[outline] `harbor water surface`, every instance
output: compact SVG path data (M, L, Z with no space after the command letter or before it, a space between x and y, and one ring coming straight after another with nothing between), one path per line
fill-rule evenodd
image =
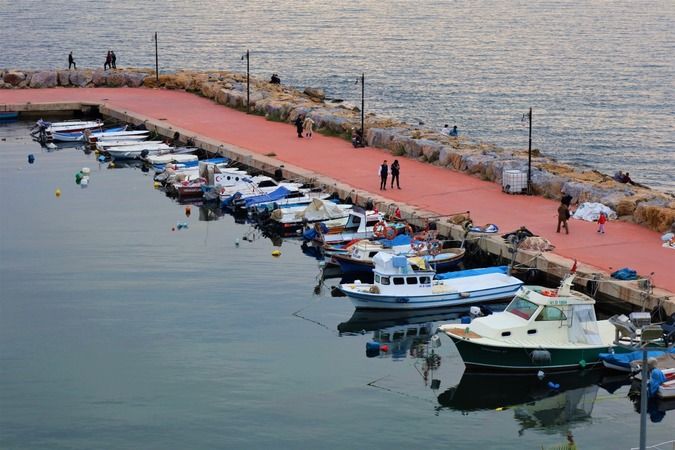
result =
M348 299L330 296L331 279L315 294L320 268L316 260L303 254L298 241L271 242L249 225L236 223L232 217L192 205L188 218L184 208L153 187L152 175L137 168L112 168L74 146L48 152L28 138L28 122L0 126L0 415L0 447L7 449L184 448L329 448L454 448L538 449L563 444L569 431L581 449L627 449L638 445L639 417L627 396L628 387L593 372L565 377L464 377L462 361L449 339L435 349L428 343L431 321L458 321L457 314L443 310L429 317L398 317L394 314L355 313ZM649 444L674 439L675 417L672 410L648 423ZM379 328L403 334L390 336L389 351L369 359L365 347ZM83 167L92 169L88 188L75 184L75 174ZM547 387L548 380L562 385L557 390ZM28 164L27 155L35 154L35 163ZM185 221L189 227L173 230ZM270 256L278 247L281 257Z
M230 2L221 0L151 2L141 8L135 0L98 3L58 0L3 1L0 10L0 68L46 69L67 68L69 51L73 51L78 68L103 68L107 50L115 50L118 67L155 67L154 32L158 32L159 70L166 73L184 69L221 69L246 73L246 61L241 58L250 49L250 74L266 81L276 71L283 83L303 89L308 86L324 87L327 95L360 106L361 86L354 82L365 72L365 110L434 128L457 125L461 136L510 148L528 149L528 124L523 115L533 108L533 148L562 161L612 174L618 170L630 171L633 180L664 190L675 191L675 121L675 75L675 10L672 0L627 1L579 0L560 1L536 0L503 0L481 1L452 0L327 2L308 0Z

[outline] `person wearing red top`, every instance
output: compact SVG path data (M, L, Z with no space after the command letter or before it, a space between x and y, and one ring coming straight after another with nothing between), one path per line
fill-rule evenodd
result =
M605 224L607 221L607 217L604 212L601 212L600 214L597 222L599 226L597 232L603 234L605 233Z

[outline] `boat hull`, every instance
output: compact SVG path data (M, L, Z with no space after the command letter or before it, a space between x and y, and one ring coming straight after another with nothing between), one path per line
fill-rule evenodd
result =
M352 274L363 273L368 274L372 273L374 266L372 259L370 260L360 260L353 258L348 254L335 254L332 259L338 263L343 273L348 274ZM441 273L450 271L458 266L463 260L464 254L459 254L454 257L444 260L432 261L431 263L437 273Z
M600 353L609 352L613 345L550 348L534 347L511 347L486 345L468 340L449 334L465 364L467 371L487 371L526 372L542 370L551 371L560 371L575 370L599 365L603 363L599 357ZM547 351L550 355L550 360L546 362L541 361L537 362L533 356L533 351ZM616 347L614 351L622 351Z
M451 293L434 295L414 296L402 297L404 296L390 296L356 291L340 287L340 290L348 296L356 308L365 309L392 309L405 310L443 307L474 304L502 300L512 297L519 289L522 284L516 284L492 288L459 293Z

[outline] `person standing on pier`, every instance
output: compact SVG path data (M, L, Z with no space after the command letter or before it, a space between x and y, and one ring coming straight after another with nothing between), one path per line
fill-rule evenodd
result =
M571 215L568 207L565 203L561 202L558 208L558 221L556 233L560 233L561 229L561 225L565 230L567 235L569 234L568 221Z
M77 70L75 61L72 54L72 50L69 54L68 58L69 66L69 70L71 69L71 65L75 70Z
M380 184L380 190L386 190L387 179L388 177L388 169L387 160L384 160L382 164L379 169L379 173L381 181Z
M398 160L394 160L394 161L391 166L391 176L392 174L391 183L391 189L395 188L394 187L394 182L396 182L397 189L401 189L399 183L400 164L399 164Z
M310 138L312 137L313 131L313 126L315 122L309 117L306 117L303 123L303 125L305 132L305 137Z
M600 214L597 222L598 224L598 228L597 232L603 234L605 233L605 225L607 221L607 217L604 212L600 212Z
M298 138L303 138L303 123L304 125L303 117L302 115L298 115L298 116L294 122L294 124L296 127Z
M110 51L111 56L111 60L112 68L115 69L116 69L116 56L113 50Z
M104 64L104 70L110 69L112 60L111 51L109 50L106 57Z

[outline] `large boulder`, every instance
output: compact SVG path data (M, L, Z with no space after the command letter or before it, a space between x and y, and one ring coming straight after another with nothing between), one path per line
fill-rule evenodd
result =
M84 87L88 84L92 82L92 75L90 71L80 70L76 70L74 71L70 71L69 80L71 85L80 87Z
M30 81L30 88L47 88L56 87L58 80L56 71L41 71L33 74Z
M130 87L140 87L144 82L145 77L146 78L147 74L138 72L126 72L124 74L125 80L125 84Z
M66 70L59 70L58 72L57 70L58 85L61 86L69 86L70 84L70 71Z
M314 99L316 99L322 101L325 99L325 93L322 88L307 87L304 89L304 93L310 97Z
M103 70L104 69L99 68L94 71L92 75L92 83L97 87L103 86L105 85L107 81L106 80L108 72Z
M9 71L4 74L3 79L4 82L13 86L17 86L26 79L27 75L25 73L17 71Z
M125 86L126 82L126 78L124 73L120 72L112 72L107 75L106 80L106 85L109 87L120 87Z

